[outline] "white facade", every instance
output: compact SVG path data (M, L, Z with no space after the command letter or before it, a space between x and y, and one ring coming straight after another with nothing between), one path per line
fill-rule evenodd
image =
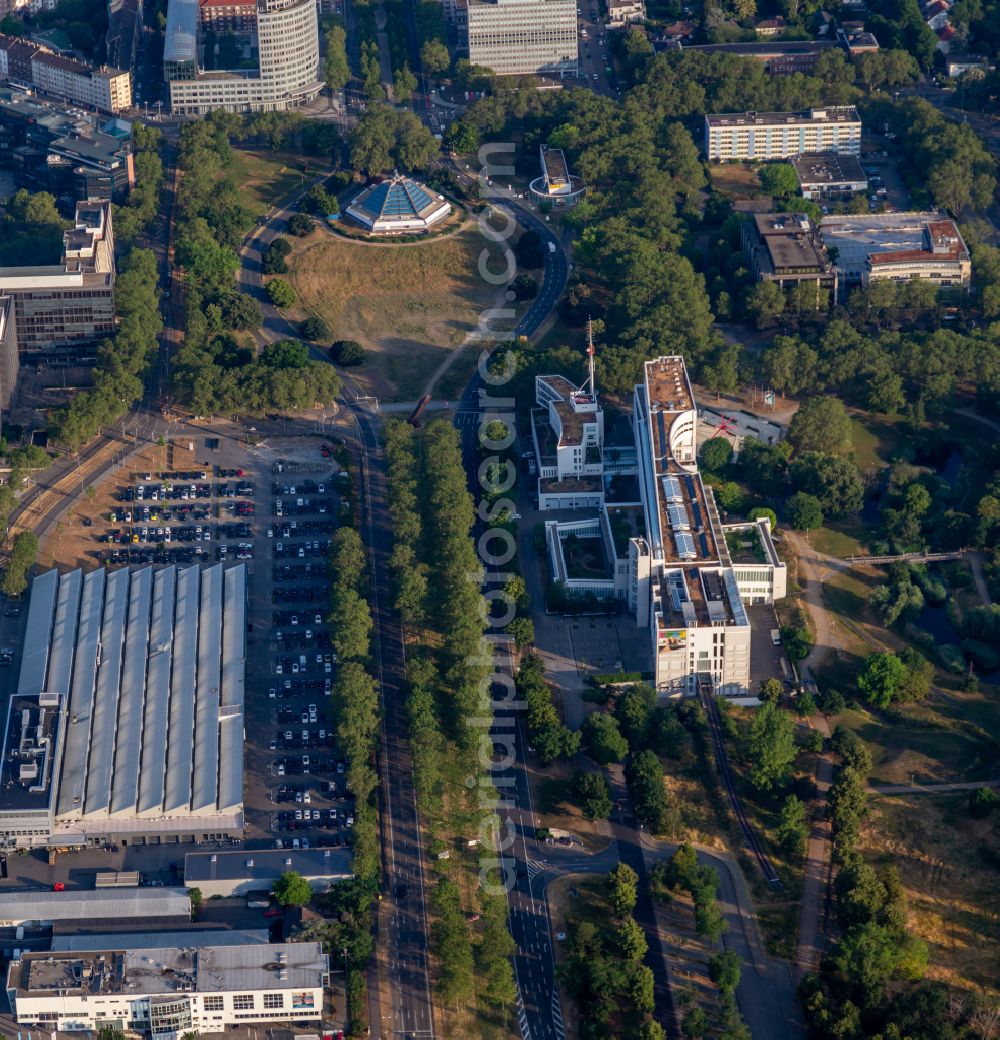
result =
M225 72L203 72L194 68L196 62L197 6L192 7L184 0L171 0L171 9L176 8L175 24L171 23L168 10L168 43L164 59L167 77L180 75L184 78L169 78L171 111L180 114L201 115L216 109L231 111L277 111L300 107L317 97L323 85L319 77L318 17L315 0L258 0L257 11L258 70L256 74Z
M44 55L40 55L32 60L32 74L35 87L46 93L114 113L125 111L132 106L131 75L126 71L104 68L98 69L89 68L82 63L61 58L54 60Z
M578 37L576 0L469 0L467 11L468 56L473 65L488 67L499 75L535 74L576 75L578 68Z
M9 964L7 990L18 1026L50 1031L97 1031L103 1026L146 1032L157 1040L171 1040L189 1032L219 1033L230 1027L259 1023L310 1023L322 1019L325 989L329 981L329 963L320 943L277 944L112 950L93 952L29 953Z
M843 107L815 108L803 113L759 113L711 114L705 116L705 152L710 161L750 160L761 161L786 159L800 154L829 152L859 155L862 125L855 107Z

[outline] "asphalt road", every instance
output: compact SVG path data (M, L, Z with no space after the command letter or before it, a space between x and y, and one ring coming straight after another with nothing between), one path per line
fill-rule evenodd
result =
M428 967L427 929L419 823L411 780L412 762L406 737L405 706L405 650L398 619L390 607L388 559L393 544L385 492L386 470L379 435L380 420L363 399L362 390L342 371L342 399L355 421L358 434L353 446L363 478L359 498L362 505L361 532L371 552L371 603L375 632L374 642L383 712L381 748L379 763L384 878L377 941L388 984L388 1006L383 1005L375 967L369 973L369 1021L373 1036L411 1035L421 1040L434 1036L433 1008ZM238 278L243 290L259 300L265 317L259 338L264 341L298 336L297 330L269 302L262 288L261 255L264 246L280 234L299 197L273 210L244 244ZM311 347L316 359L328 360L325 353Z

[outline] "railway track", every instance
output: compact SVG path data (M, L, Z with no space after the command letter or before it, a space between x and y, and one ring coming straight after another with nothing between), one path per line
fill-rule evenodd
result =
M749 822L734 784L723 739L717 704L710 693L702 692L702 699L707 715L720 776L733 810L744 836L745 845L757 862L769 887L775 891L781 890L783 885L773 865L766 854L756 832Z

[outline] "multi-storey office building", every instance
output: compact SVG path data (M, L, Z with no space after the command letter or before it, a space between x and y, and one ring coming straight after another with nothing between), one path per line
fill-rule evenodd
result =
M622 601L649 635L656 692L663 697L691 696L703 687L727 696L750 696L751 623L745 604L768 605L786 594L785 566L777 556L767 520L728 528L722 524L710 487L705 486L697 469L697 409L682 357L666 356L645 363L643 382L633 389L632 446L611 457L593 387L574 388L564 377L544 376L535 380L539 407L533 414L533 433L539 458L539 504L542 509L580 509L582 517L545 522L549 558L554 579L570 594L588 594ZM538 431L546 426L559 437L547 452ZM589 435L592 451L578 454L574 451ZM605 561L604 575L595 573L594 560ZM578 563L582 545L587 563L582 572ZM730 540L740 551L735 561L731 553ZM580 409L573 408L574 395L580 395Z
M741 233L742 245L751 273L756 281L775 281L782 289L804 283L815 284L818 298L822 293L828 302L837 289L837 271L817 230L807 216L801 213L780 213L776 214L757 214L743 224Z
M130 124L119 118L98 120L92 113L45 100L16 88L0 87L0 166L13 170L18 185L34 190L46 190L57 196L70 195L82 200L96 198L120 200L135 183Z
M825 108L815 108L799 113L757 113L709 114L705 116L705 149L707 157L713 161L746 160L764 161L785 159L805 153L835 153L860 154L862 123L854 106L834 106Z
M468 56L472 64L489 68L499 75L513 75L546 74L564 76L578 74L578 26L575 0L468 0L465 10Z
M89 200L77 205L75 226L64 233L63 257L60 265L0 268L0 292L13 298L19 351L36 359L100 340L115 330L113 291L116 273L110 201Z
M320 942L297 943L135 948L97 951L27 953L9 964L6 989L17 1025L49 1031L99 1031L102 1027L146 1033L156 1040L172 1040L185 1034L220 1033L229 1027L286 1022L296 1025L320 1021L324 1007L324 991L329 982L329 962Z
M316 98L323 86L319 76L319 50L316 0L257 0L251 13L244 5L223 5L219 18L226 31L244 34L249 53L256 56L256 67L249 69L212 69L201 36L203 30L215 28L215 15L200 12L197 0L169 0L163 70L169 86L171 110L178 114L199 115L219 108L229 111L273 111L297 108Z

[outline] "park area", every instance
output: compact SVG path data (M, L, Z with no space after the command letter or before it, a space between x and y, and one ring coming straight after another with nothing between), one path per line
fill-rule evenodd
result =
M324 319L335 339L357 340L366 350L367 361L351 375L383 401L409 401L418 399L437 369L477 326L482 312L498 303L498 289L484 281L478 271L478 256L485 242L473 228L449 238L419 244L351 243L323 231L296 242L288 261L290 277L304 312ZM449 377L470 375L479 351L463 350L449 371ZM448 378L449 387L463 386L465 379Z
M968 811L968 791L945 796L922 795L873 799L872 819L862 836L864 854L873 862L882 863L888 856L899 871L908 901L908 927L929 945L928 978L943 980L958 987L996 994L998 986L996 967L1000 953L1000 890L995 883L1000 856L1000 813L974 820Z

